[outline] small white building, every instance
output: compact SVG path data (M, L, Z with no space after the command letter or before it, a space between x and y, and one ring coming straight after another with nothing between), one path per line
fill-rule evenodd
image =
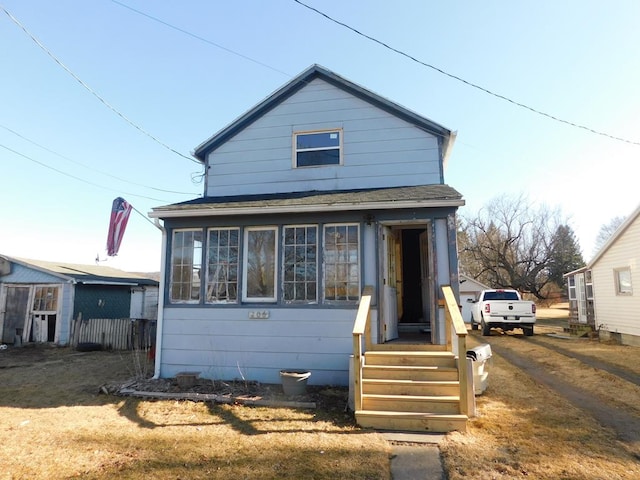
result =
M640 346L640 205L614 233L608 241L588 264L586 270L590 272L589 279L592 283L595 314L595 323L601 339L613 339L623 344L636 345Z
M461 311L463 319L466 323L471 323L472 317L470 300L475 300L479 297L480 291L491 288L464 274L459 274L460 290L460 302L462 309Z

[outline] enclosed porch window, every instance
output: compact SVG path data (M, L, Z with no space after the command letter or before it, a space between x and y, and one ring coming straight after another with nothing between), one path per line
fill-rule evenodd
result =
M250 227L245 229L243 300L249 302L273 302L277 300L276 292L277 278L276 260L277 256L277 227Z
M238 299L239 241L239 228L212 228L208 230L207 251L207 278L206 303L236 303Z
M300 302L313 303L317 302L317 226L286 226L284 230L283 275L283 294L285 302Z
M359 228L358 224L346 225L326 225L324 229L324 299L328 301L354 301L359 299L360 293Z
M202 259L203 239L203 233L201 229L195 230L177 230L173 232L171 258L171 301L177 303L196 303L200 301L201 278Z

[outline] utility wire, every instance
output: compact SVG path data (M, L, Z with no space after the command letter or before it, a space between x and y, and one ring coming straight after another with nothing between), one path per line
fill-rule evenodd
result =
M12 153L46 168L56 172L57 173L74 179L93 186L109 191L113 191L113 189L108 187L103 186L81 178L68 173L41 162L19 152L11 148L4 145L0 144L0 147ZM146 199L161 202L170 203L165 200L160 199L136 194L127 192L123 192L128 196L132 196Z
M353 27L332 17L325 13L299 0L292 0L296 3L310 10L332 22L337 24L359 35L419 64L485 93L537 114L558 122L618 141L626 143L640 146L640 142L630 140L599 131L587 126L571 122L539 110L492 91L479 85L447 72L435 66L420 60L413 56L391 46L371 36L361 32Z
M181 153L169 146L136 124L110 104L105 99L92 89L74 73L60 60L49 50L13 16L10 12L6 10L4 6L0 5L0 9L28 36L52 59L88 91L113 112L133 127L165 148L185 159L201 165L199 161Z
M154 21L208 44L244 59L289 77L292 77L292 75L248 56L235 51L195 34L162 20L158 18L127 5L116 0L110 0L114 3L118 5Z
M186 195L194 195L190 192L184 192L162 189L138 183L119 177L109 173L89 166L81 162L72 159L46 147L26 137L4 125L0 124L0 128L4 129L22 139L38 147L63 159L88 169L129 184L161 192Z
M205 38L176 26L151 15L139 10L133 8L116 0L110 0L114 3L159 23L203 42L221 49L232 54L252 62L286 76L291 80L296 76L278 69L272 66L240 53L223 46ZM195 176L203 177L204 173L202 174L196 174L192 177L192 181L196 183ZM443 137L445 136L434 133L434 135ZM309 84L308 80L303 83Z

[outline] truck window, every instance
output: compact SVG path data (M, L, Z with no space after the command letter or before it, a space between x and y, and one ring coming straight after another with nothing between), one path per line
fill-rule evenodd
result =
M495 292L485 292L484 299L485 301L490 300L508 300L517 301L519 300L517 292L501 291L497 291Z

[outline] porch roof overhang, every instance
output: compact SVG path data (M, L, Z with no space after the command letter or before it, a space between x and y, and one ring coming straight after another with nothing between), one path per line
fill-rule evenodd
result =
M159 219L174 218L269 214L324 212L409 209L422 208L459 207L465 204L461 194L448 185L437 184L417 186L322 192L298 192L283 194L272 194L217 197L204 197L189 201L155 208L149 213L150 217Z

